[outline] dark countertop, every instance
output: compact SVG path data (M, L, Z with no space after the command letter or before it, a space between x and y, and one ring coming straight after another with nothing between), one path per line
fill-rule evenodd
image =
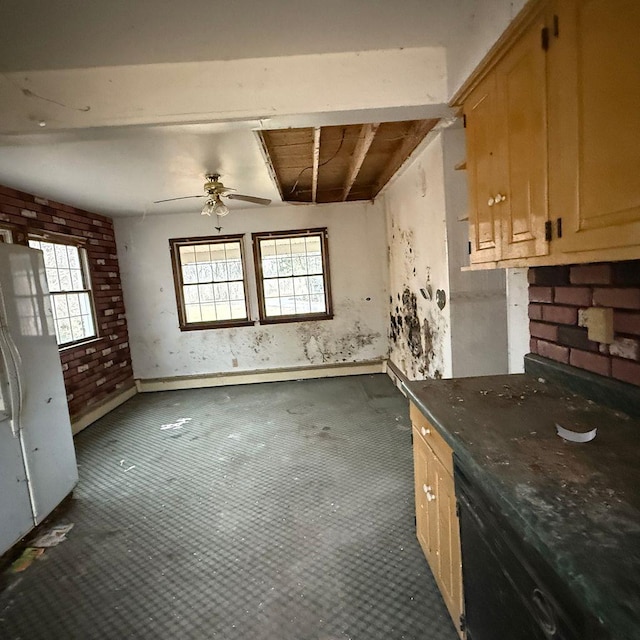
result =
M640 638L640 420L594 403L579 395L526 374L409 382L405 387L410 398L439 430L453 449L463 469L509 519L518 534L544 557L586 610L596 615L615 640ZM566 442L556 434L555 423L581 432L599 428L594 441L581 444Z

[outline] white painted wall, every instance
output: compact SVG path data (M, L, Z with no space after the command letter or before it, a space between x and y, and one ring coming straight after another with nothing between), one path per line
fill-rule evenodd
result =
M524 373L524 355L530 352L529 345L528 292L527 268L522 268L506 270L507 312L509 354L509 373Z
M436 292L441 289L449 299L449 280L447 250L447 237L441 136L436 134L385 190L389 252L391 320L390 360L410 379L422 379L426 377L452 377L452 367L449 304L439 310L436 301ZM426 299L420 292L425 289Z
M447 64L448 88L450 97L459 88L522 8L528 0L467 0L459 6L458 17L458 23L452 31L447 44Z
M335 316L333 320L183 332L179 331L168 239L176 237L196 237L216 234L213 219L200 215L197 206L187 213L161 216L119 218L114 220L127 314L134 374L139 380L191 376L351 362L362 362L384 358L387 354L387 311L388 289L384 211L380 204L355 203L335 205L270 207L260 210L235 210L223 219L223 234L247 233L245 252L248 274L254 273L250 242L251 232L327 226L328 230L333 307ZM257 317L255 286L250 292L253 317Z
M460 377L507 373L507 320L504 270L463 271L461 267L469 265L468 245L469 237L468 219L467 173L453 168L465 158L465 141L464 130L459 122L455 126L442 132L444 157L443 164L447 218L447 235L449 264L453 377Z

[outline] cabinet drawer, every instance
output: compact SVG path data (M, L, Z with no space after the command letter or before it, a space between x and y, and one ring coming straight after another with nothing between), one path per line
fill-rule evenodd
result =
M429 422L415 405L411 402L410 407L410 415L411 421L422 439L431 449L438 458L448 473L453 475L453 464L452 449L445 441L433 425Z

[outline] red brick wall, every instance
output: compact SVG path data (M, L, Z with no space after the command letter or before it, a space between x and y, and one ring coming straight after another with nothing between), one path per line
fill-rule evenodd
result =
M25 244L28 230L53 232L57 234L79 236L87 239L86 247L93 289L99 337L84 344L61 349L60 354L71 418L78 417L111 396L121 392L134 385L128 338L128 334L112 220L107 217L74 208L70 206L37 198L32 195L9 188L0 186L0 228L10 228L13 232L14 242Z
M567 364L602 375L640 386L640 260L624 262L529 268L529 316L530 320L531 352ZM590 307L608 307L613 309L614 327L614 343L602 344L588 340L587 329L579 326L579 310Z

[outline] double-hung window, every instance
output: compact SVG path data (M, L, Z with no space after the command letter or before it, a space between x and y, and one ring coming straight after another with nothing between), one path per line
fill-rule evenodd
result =
M321 228L284 232L253 233L253 242L260 316L262 323L323 319L332 318L327 240L327 228Z
M59 346L66 346L93 338L97 336L95 316L86 252L84 248L76 244L37 239L29 239L29 246L43 252L47 283L50 293L56 338Z
M248 314L242 241L242 235L230 235L213 237L170 239L170 243L180 328L184 330L234 326L250 324Z

